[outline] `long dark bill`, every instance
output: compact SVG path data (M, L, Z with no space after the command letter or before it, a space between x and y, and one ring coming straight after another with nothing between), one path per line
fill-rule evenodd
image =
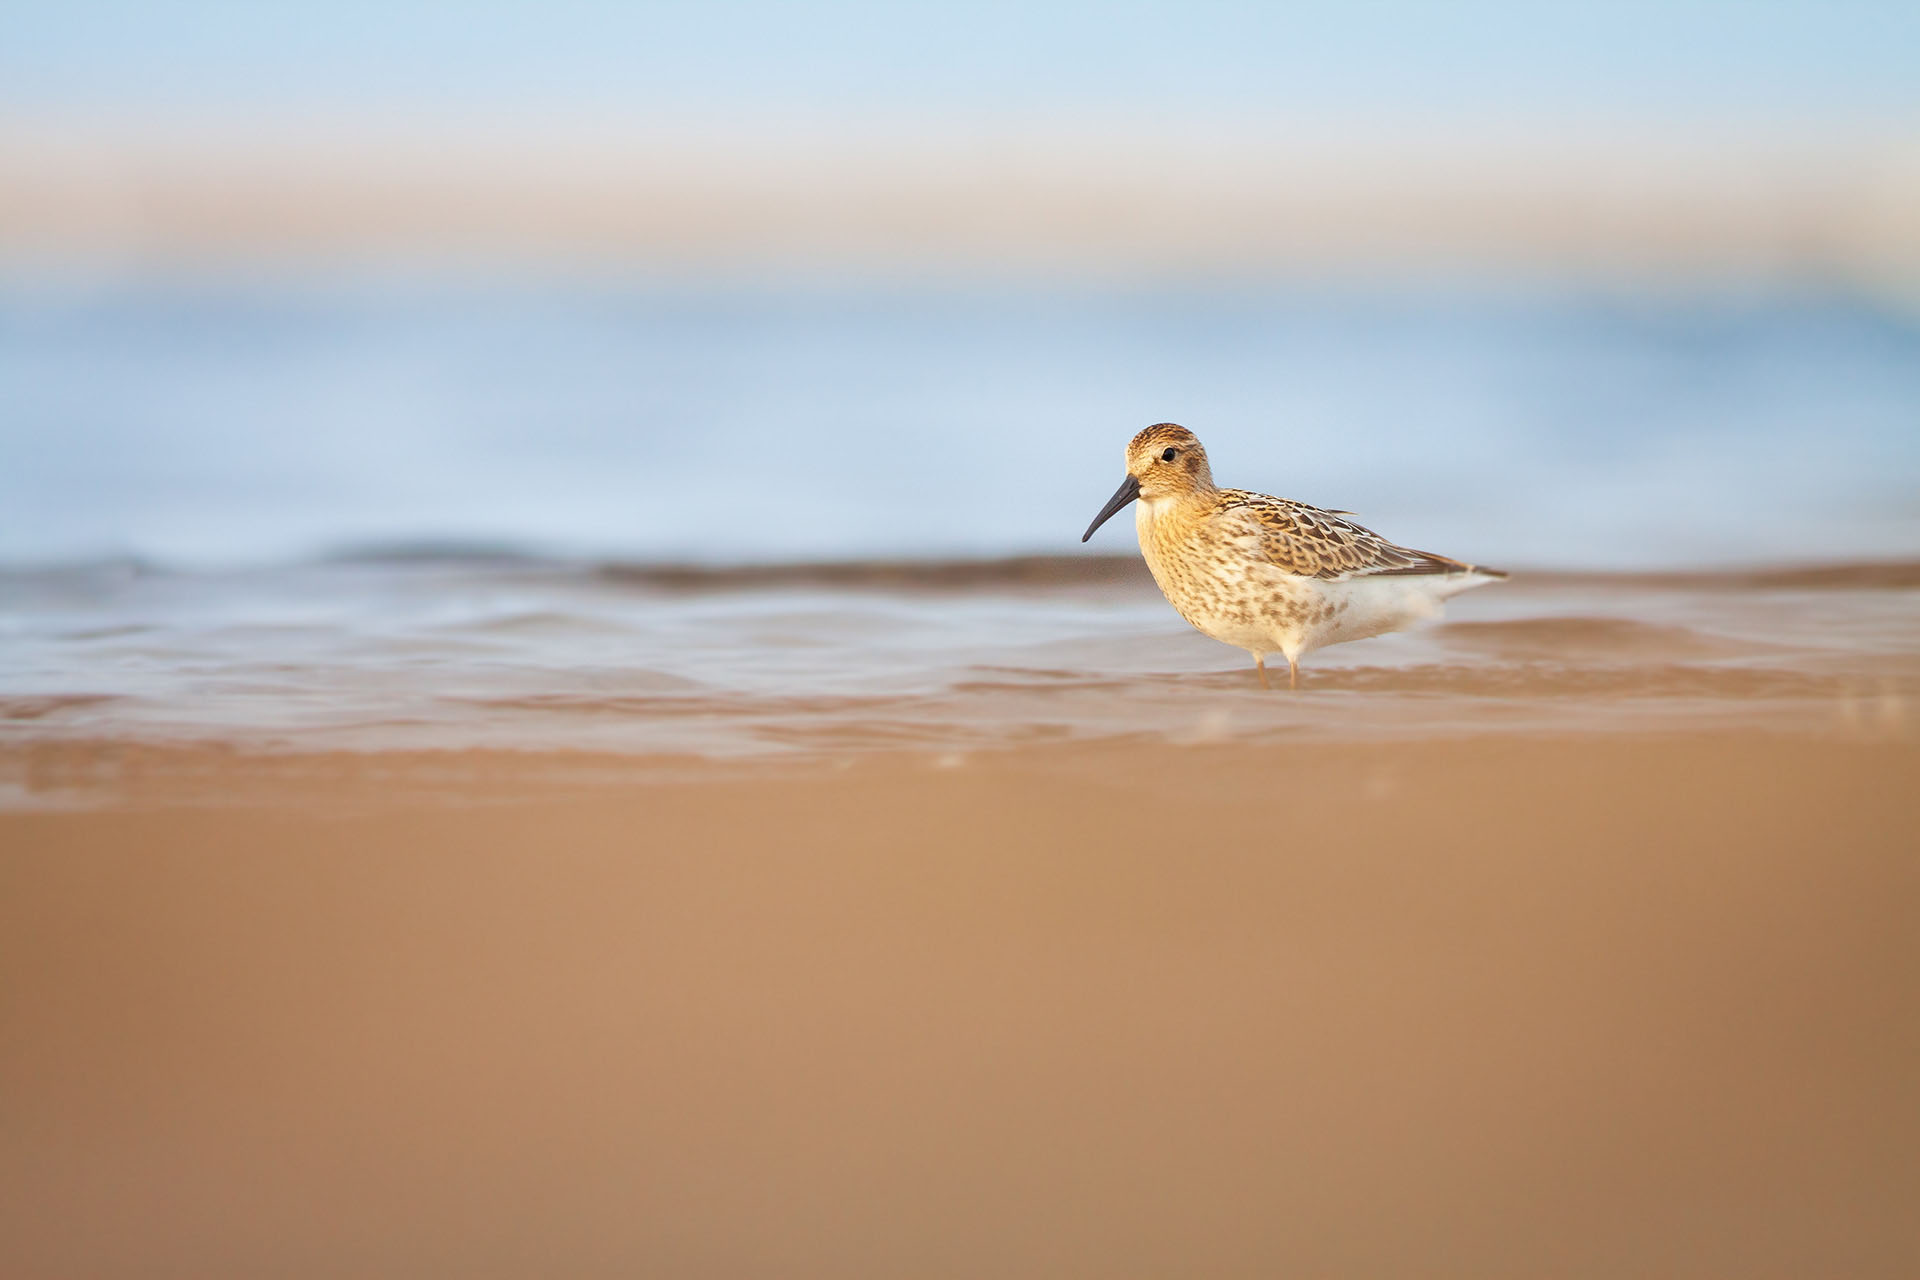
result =
M1140 483L1131 473L1126 478L1111 498L1095 518L1083 535L1082 542L1086 542L1100 526L1118 512L1138 498L1140 491Z

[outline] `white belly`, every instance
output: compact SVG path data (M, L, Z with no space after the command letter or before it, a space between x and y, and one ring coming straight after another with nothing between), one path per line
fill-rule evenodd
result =
M1324 646L1397 631L1440 616L1445 598L1489 580L1477 575L1390 575L1334 581L1295 577L1264 566L1156 563L1150 556L1149 565L1168 600L1194 627L1216 640L1258 654L1281 653L1292 659Z

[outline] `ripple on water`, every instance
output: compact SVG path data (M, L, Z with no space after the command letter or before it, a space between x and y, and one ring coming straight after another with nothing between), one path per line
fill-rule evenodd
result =
M35 696L0 697L0 720L21 722L43 720L73 711L101 707L121 700L117 694L71 693Z
M1675 727L1722 721L1860 726L1859 732L1910 733L1920 691L1920 591L1876 585L1784 594L1776 582L1581 578L1506 585L1454 601L1447 625L1318 652L1306 661L1299 693L1263 691L1244 655L1189 632L1150 589L1131 582L1081 584L1069 593L972 584L964 591L738 589L663 593L516 568L511 583L372 565L330 567L326 575L173 576L157 591L142 578L13 610L0 669L0 721L13 742L88 736L386 748L529 745L710 756L903 749L957 751L1056 739L1191 742L1460 732Z
M1602 616L1555 616L1484 621L1456 621L1436 630L1438 640L1451 648L1510 658L1548 658L1570 661L1597 659L1632 663L1655 658L1718 658L1753 654L1754 643L1715 636L1688 626Z

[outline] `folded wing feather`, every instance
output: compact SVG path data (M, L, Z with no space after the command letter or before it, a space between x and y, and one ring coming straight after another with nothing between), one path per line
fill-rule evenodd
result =
M1241 490L1222 490L1213 517L1241 524L1253 538L1266 558L1284 573L1333 581L1357 576L1443 574L1474 572L1476 567L1450 558L1395 545L1374 532L1345 517L1351 513L1328 511L1310 505Z

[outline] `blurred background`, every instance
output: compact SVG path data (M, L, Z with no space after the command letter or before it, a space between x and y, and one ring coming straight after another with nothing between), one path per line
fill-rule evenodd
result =
M1222 481L1355 511L1394 537L1488 563L1595 568L1791 563L1920 554L1920 8L1893 0L1616 0L1608 4L884 3L440 3L10 2L0 43L0 563L49 565L125 557L172 567L256 566L345 553L474 548L624 560L714 563L1068 551L1118 478L1123 442L1146 423L1177 419L1206 439ZM1119 525L1089 550L1130 551Z
M0 1276L1743 1276L1920 1277L1920 859L1920 0L971 1L0 0ZM1349 510L1396 541L1513 571L1430 627L1312 653L1299 692L1263 690L1245 652L1195 634L1154 589L1124 517L1079 544L1143 425L1193 427L1225 483Z

